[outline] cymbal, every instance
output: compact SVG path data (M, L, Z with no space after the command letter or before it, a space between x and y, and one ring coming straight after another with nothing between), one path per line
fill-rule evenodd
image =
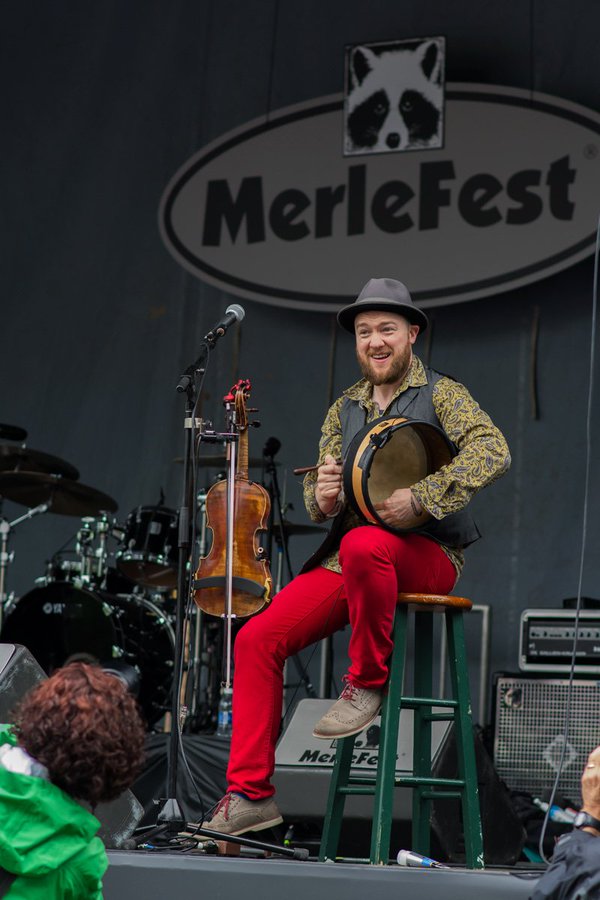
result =
M57 514L81 517L96 515L101 512L115 512L119 505L109 496L93 488L58 475L38 472L19 471L17 472L0 472L0 495L8 499L31 508L43 503L50 503L49 511Z
M227 459L225 455L217 454L206 454L198 456L196 461L198 466L225 469L227 468ZM262 468L266 465L264 457L248 457L248 468ZM176 457L173 461L179 464L183 463L183 457ZM275 466L279 466L279 462L275 462Z
M0 439L2 440L25 441L27 437L27 431L21 427L3 423L0 423Z
M284 519L283 526L284 534L288 536L297 535L307 535L319 532L325 532L329 529L321 525L298 523L293 523ZM281 531L279 523L273 525L273 534L276 539L280 537Z
M59 458L43 452L24 447L4 444L0 446L0 471L17 471L40 472L56 474L75 481L79 478L79 471L69 463Z

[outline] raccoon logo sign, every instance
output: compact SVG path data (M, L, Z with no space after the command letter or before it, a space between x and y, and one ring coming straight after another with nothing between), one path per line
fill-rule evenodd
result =
M348 48L346 52L346 87L344 129L344 154L348 155L381 152L395 152L418 149L443 147L444 67L444 37L436 38L362 45Z

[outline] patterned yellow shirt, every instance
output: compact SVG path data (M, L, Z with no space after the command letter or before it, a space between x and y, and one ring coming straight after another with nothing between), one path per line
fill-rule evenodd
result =
M424 508L437 520L464 508L477 491L495 480L508 470L511 461L509 449L501 432L471 396L465 386L443 375L434 386L433 395L434 409L442 427L459 451L449 464L413 485L411 490ZM340 460L342 453L342 434L340 410L345 397L355 400L366 410L366 423L386 414L372 401L372 385L364 378L343 393L329 409L324 422L319 447L318 466L323 463L327 453ZM390 401L388 409L398 396L411 387L427 384L427 376L422 362L415 355L403 381ZM304 478L304 500L311 519L317 523L326 519L315 500L317 472L310 472ZM341 534L364 523L346 503L343 509L344 520ZM461 550L441 545L460 575L465 558ZM322 562L325 567L341 573L337 550Z

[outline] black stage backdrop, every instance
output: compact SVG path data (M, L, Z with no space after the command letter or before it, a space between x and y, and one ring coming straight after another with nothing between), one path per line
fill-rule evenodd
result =
M2 326L0 338L0 420L27 427L30 447L62 456L80 468L82 481L115 497L121 521L138 505L156 503L163 488L168 506L178 504L183 407L174 387L184 366L196 358L200 338L235 298L198 281L182 270L165 250L156 228L159 197L174 172L193 152L222 133L274 108L343 90L343 46L352 43L443 33L448 41L447 79L493 83L538 90L598 108L597 41L600 7L591 0L472 2L360 0L243 2L239 0L139 0L29 2L3 5L1 222L2 270ZM518 618L523 607L556 604L576 592L581 536L592 268L589 260L535 285L480 301L435 310L431 364L465 382L507 435L514 458L512 473L473 504L485 539L471 550L459 592L494 609L492 668L516 667ZM264 428L252 434L251 452L258 452L270 434L281 439L281 479L294 506L289 518L304 522L300 486L288 470L314 461L319 428L327 405L332 321L330 315L282 310L243 300L247 312L238 341L230 334L215 351L206 384L203 412L222 426L220 399L237 375L251 377ZM19 595L31 591L47 560L78 529L77 519L48 515L20 526L10 541L15 554L8 587ZM599 506L591 503L584 593L600 597ZM533 418L530 399L530 346L533 315L541 309L538 368L540 417ZM335 362L334 395L356 378L350 336L340 335ZM295 569L316 545L317 537L295 537L291 543ZM3 513L11 520L24 508L7 502ZM339 675L343 669L344 636L337 642ZM598 496L598 473L592 472L591 497Z

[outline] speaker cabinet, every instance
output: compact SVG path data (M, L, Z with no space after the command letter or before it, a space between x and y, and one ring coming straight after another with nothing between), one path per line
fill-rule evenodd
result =
M0 723L8 723L12 721L12 714L15 708L27 691L46 678L46 674L26 648L17 644L6 644L0 644Z
M494 729L494 760L497 771L511 789L526 792L538 797L553 786L564 750L562 771L557 792L577 805L581 804L580 780L583 767L590 751L600 744L600 683L596 680L573 680L568 739L565 746L564 735L569 687L568 680L502 675L496 678L494 695L495 701Z

